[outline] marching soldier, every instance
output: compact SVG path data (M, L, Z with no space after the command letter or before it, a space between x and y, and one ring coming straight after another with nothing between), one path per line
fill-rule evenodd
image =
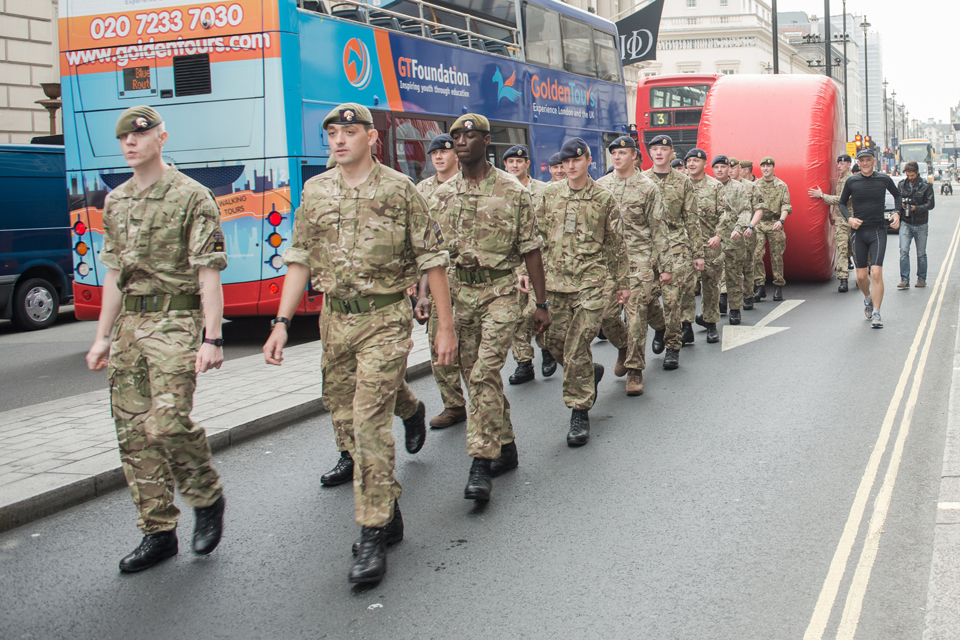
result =
M732 325L741 324L741 312L744 296L744 271L743 262L746 258L743 235L750 221L752 213L746 188L737 180L733 178L731 165L734 160L721 154L715 157L712 164L714 176L723 185L725 194L732 210L736 217L730 236L723 239L722 246L724 265L724 276L729 307L728 322ZM745 284L750 287L750 280ZM723 309L722 301L719 309Z
M848 154L843 154L838 157L837 162L839 177L836 184L835 195L826 194L818 187L807 192L811 198L819 198L832 207L835 241L837 253L836 260L836 276L839 281L838 292L847 292L850 264L850 225L840 212L838 207L840 195L847 180L850 176L851 158ZM853 214L851 203L847 206Z
M534 320L535 306L530 299L530 280L526 273L525 265L521 264L517 270L519 285L518 298L520 313L512 347L513 356L517 364L516 371L508 378L511 385L523 384L536 378L533 366L534 350L531 342L534 332ZM547 184L530 177L529 172L530 162L528 150L524 146L514 145L503 154L503 161L507 172L515 177L530 193L532 206L535 211ZM542 350L544 370L552 358L547 351Z
M752 172L753 168L752 161L748 159L739 162L736 166L739 175L735 176L745 188L750 202L750 207L754 214L744 233L744 245L745 257L743 263L744 295L743 310L752 310L754 306L754 256L757 238L753 221L757 214L762 214L762 204L760 192L756 187L755 177Z
M263 350L268 364L281 365L288 326L308 281L326 294L321 323L323 386L324 402L354 461L355 520L361 527L361 536L354 548L356 558L348 578L355 583L377 583L386 572L385 546L403 539L403 521L397 504L402 490L394 475L395 455L391 425L394 411L404 418L407 450L415 454L425 441L425 408L404 383L407 356L412 347L412 313L405 290L416 282L418 270L427 273L438 314L437 365L453 364L457 350L446 275L448 260L439 226L430 219L425 201L405 175L379 164L370 153L378 140L369 109L351 102L334 108L322 122L338 166L307 181L296 216L291 247L283 255L288 266L277 317Z
M704 170L707 162L706 154L702 149L694 148L687 153L685 159L693 186L701 234L704 241L705 268L702 272L702 313L694 318L699 325L707 329L707 343L715 343L719 341L716 324L720 319L719 302L723 255L721 243L731 235L737 218L724 193L723 186L717 179L707 175ZM684 325L689 325L696 308L696 300L690 291L683 299L682 321Z
M559 151L551 156L548 162L549 170L551 174L551 182L559 182L565 179L565 175L560 157Z
M664 369L677 369L679 365L679 351L682 344L694 342L692 326L686 325L681 332L681 300L686 291L694 291L694 271L702 271L705 265L700 227L695 211L696 203L690 179L678 170L670 168L670 158L673 153L673 141L668 135L659 135L652 139L649 146L649 153L655 165L643 174L658 186L665 206L673 264L673 281L661 285L663 306L654 298L647 313L650 324L655 330L653 349L656 354L666 346L667 351L663 363Z
M547 234L546 250L547 288L554 313L554 322L545 338L547 348L563 366L563 395L565 403L572 411L567 443L571 448L588 443L590 426L588 412L595 403L598 385L604 371L602 365L594 364L590 344L598 333L605 301L604 288L609 277L616 281L618 304L625 304L630 296L625 248L623 244L617 203L611 193L597 185L587 173L592 159L589 148L582 138L573 138L564 143L560 153L566 178L565 182L548 186L537 214Z
M665 211L659 189L635 167L634 158L639 155L636 141L631 136L621 136L608 145L615 171L598 180L597 184L607 189L613 194L619 209L624 241L629 263L630 297L626 306L627 330L626 354L623 363L618 359L617 367L623 366L624 374L615 368L617 377L627 374L626 391L627 396L642 396L647 328L647 307L653 299L657 280L654 269L658 263L660 269L659 282L668 283L672 280L672 266L668 240L668 229L664 219Z
M487 163L486 150L491 141L489 121L481 115L465 114L456 120L450 130L461 165L461 172L434 192L429 205L442 230L460 285L456 300L461 366L465 376L470 404L467 423L467 453L473 459L464 495L466 499L489 501L493 477L518 466L518 456L508 402L504 396L501 372L511 345L519 314L515 269L524 261L536 296L535 329L538 333L550 325L540 248L543 242L538 232L529 192L513 177Z
M765 284L766 277L763 262L764 247L769 240L774 289L773 301L783 301L782 288L785 284L783 273L783 255L785 248L785 239L784 224L792 209L788 187L785 183L774 175L775 163L773 157L767 156L761 160L762 179L756 183L762 203L763 212L759 216L755 215L750 225L755 229L757 238L754 256L755 284L754 296L757 301L766 297Z
M160 114L149 106L136 106L123 111L114 129L127 164L133 169L133 176L107 195L104 206L104 246L99 258L107 268L96 338L85 359L91 370L109 369L111 410L115 422L122 468L139 514L137 523L144 535L140 545L119 562L122 572L138 572L178 553L177 525L180 512L174 503L174 487L195 511L193 550L199 554L211 554L221 540L225 502L220 476L211 463L210 450L204 429L190 419L197 374L220 367L223 361L221 325L223 302L220 274L227 264L218 206L210 191L163 161L161 152L169 137Z

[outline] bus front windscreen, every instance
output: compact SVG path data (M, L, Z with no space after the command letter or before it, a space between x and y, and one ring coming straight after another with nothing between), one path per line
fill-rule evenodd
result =
M905 162L914 161L920 163L928 163L932 162L931 144L926 143L921 144L905 144L900 146L900 161Z

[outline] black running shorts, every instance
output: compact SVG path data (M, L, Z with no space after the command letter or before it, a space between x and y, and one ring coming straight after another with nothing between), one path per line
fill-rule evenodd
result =
M856 268L868 268L868 258L870 266L882 266L887 242L887 234L885 229L856 230L851 230L853 249L853 257Z

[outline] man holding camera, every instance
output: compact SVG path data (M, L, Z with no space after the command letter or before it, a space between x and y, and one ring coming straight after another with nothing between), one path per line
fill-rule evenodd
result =
M901 279L897 289L901 290L910 288L910 251L911 241L916 242L917 256L917 280L915 286L921 288L926 286L927 265L926 246L928 231L928 212L935 207L935 197L931 184L919 177L918 162L911 161L905 164L904 172L907 177L899 182L898 187L901 193L902 205L900 219L901 223L899 236L900 244L900 273Z

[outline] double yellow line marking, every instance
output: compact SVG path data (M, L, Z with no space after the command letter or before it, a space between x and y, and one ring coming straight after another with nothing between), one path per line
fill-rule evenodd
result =
M957 254L960 226L959 222L954 231L944 264L938 277L909 351L897 385L889 405L877 440L860 483L846 523L803 640L821 640L836 602L840 586L865 513L868 499L875 484L882 457L886 453L895 418L899 411L909 379L919 352L920 356L882 484L877 495L858 563L849 588L836 636L837 640L853 640L856 633L864 598L878 550L893 491L917 401L930 349L946 292L946 285Z

